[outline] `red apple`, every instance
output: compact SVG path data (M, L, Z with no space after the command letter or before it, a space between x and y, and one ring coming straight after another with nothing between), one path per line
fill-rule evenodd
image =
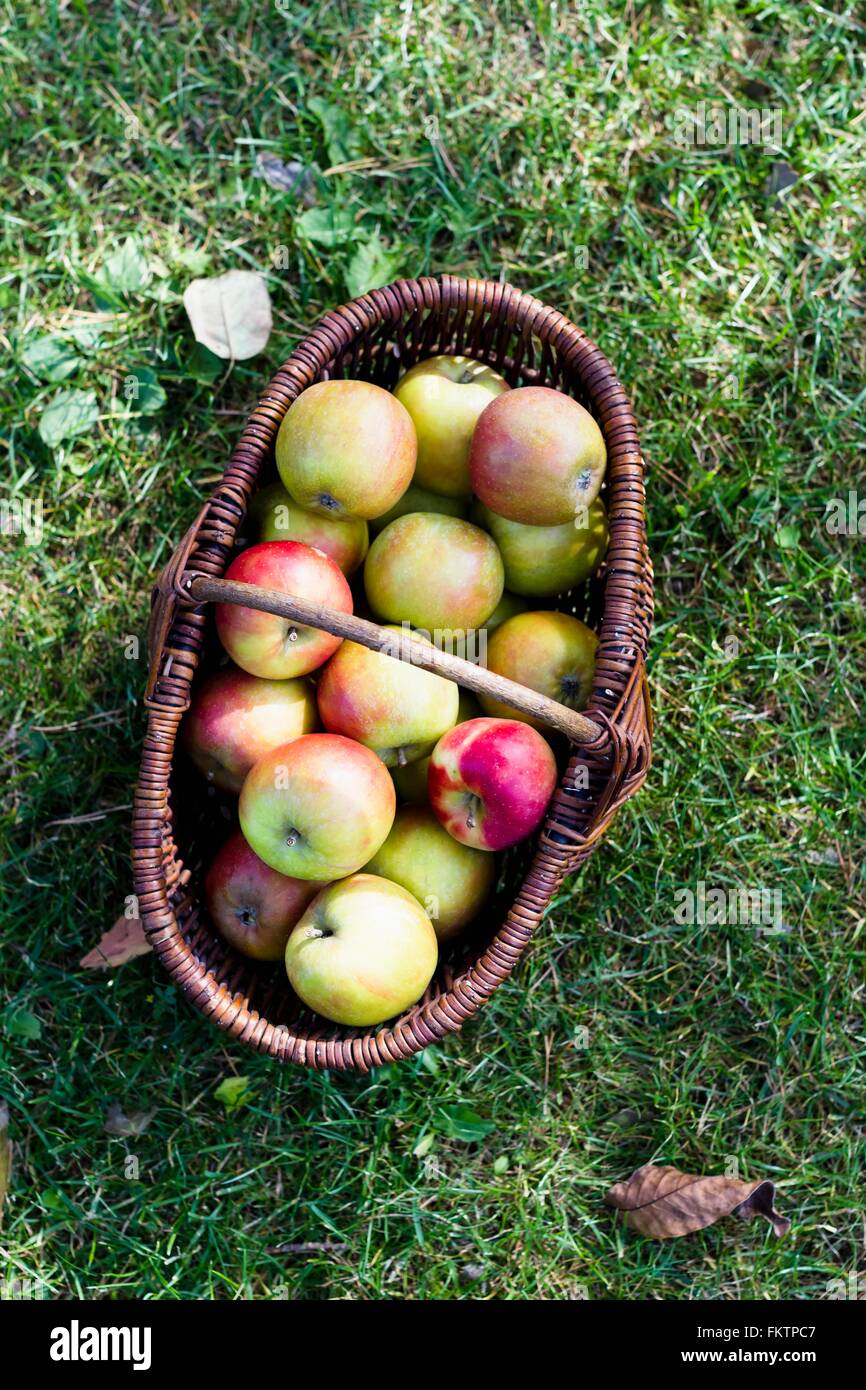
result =
M313 733L273 751L256 763L244 782L239 801L239 821L246 840L265 863L284 874L303 879L335 880L356 872L376 853L391 829L396 808L396 796L390 775L377 755L359 743L339 735Z
M276 462L283 483L297 504L333 516L369 519L381 515L396 504L413 479L417 452L415 427L407 410L392 394L367 381L340 379L312 384L293 402L282 423L276 440Z
M282 875L266 865L249 846L241 833L237 831L223 846L212 863L205 882L205 898L211 918L223 937L243 954L257 960L274 961L282 959L290 933L313 898L327 884L315 881L304 881Z
M602 433L594 418L572 397L546 387L522 387L498 396L481 414L473 435L470 456L470 471L473 488L479 499L494 513L509 520L535 526L556 526L581 518L599 493L606 466L606 447Z
M191 759L208 780L224 790L238 793L252 765L272 749L316 729L318 722L315 694L310 683L302 679L272 681L253 676L235 667L228 667L217 672L197 687L182 726L184 744Z
M277 680L305 675L324 663L340 645L340 638L255 609L218 603L215 615L217 631L223 646L239 667L254 675ZM226 572L226 579L272 589L313 601L345 613L352 613L352 594L346 579L334 561L317 550L296 541L276 541L258 544L240 554Z
M541 821L557 782L557 766L552 750L538 732L524 723L507 719L479 718L456 726L441 738L431 756L428 778L429 803L440 822L454 838L475 848L493 851L505 849L531 834Z

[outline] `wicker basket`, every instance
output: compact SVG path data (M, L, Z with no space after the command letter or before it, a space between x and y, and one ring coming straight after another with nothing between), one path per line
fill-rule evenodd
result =
M646 777L651 755L651 719L644 666L652 609L652 572L646 544L643 469L635 418L615 372L598 348L561 314L508 285L446 276L394 282L325 315L273 378L241 435L223 478L156 583L151 616L147 730L134 809L133 860L136 893L145 930L162 963L190 1001L229 1035L279 1060L321 1069L368 1071L371 1066L405 1058L461 1027L512 972L563 880L582 865L622 804ZM204 785L173 752L197 668L213 663L217 652L209 605L191 597L192 578L219 580L229 564L253 489L273 470L273 444L282 419L298 393L315 381L342 375L365 378L392 388L401 369L425 357L456 351L488 362L513 385L544 384L569 392L594 413L606 438L608 462L604 493L610 522L610 546L602 570L589 584L557 600L556 607L583 616L600 634L589 741L572 742L565 770L535 843L510 852L497 896L470 934L446 954L423 1000L393 1024L368 1031L337 1027L304 1009L291 991L282 966L253 963L230 948L210 925L201 895L208 861L231 827L231 799Z

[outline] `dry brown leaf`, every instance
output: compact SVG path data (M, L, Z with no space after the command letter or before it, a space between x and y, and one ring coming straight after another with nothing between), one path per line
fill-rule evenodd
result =
M114 1101L109 1105L104 1126L106 1133L123 1137L133 1137L144 1133L156 1113L156 1108L127 1115L124 1111L120 1102Z
M636 1170L628 1180L612 1187L605 1197L606 1204L624 1212L628 1226L640 1234L656 1239L668 1239L692 1233L713 1224L724 1216L735 1214L745 1221L758 1214L769 1220L777 1237L784 1236L790 1227L790 1221L777 1213L774 1208L775 1185L771 1181L747 1182L724 1176L697 1176L685 1174L673 1167L648 1164Z
M141 920L137 918L128 918L121 916L93 949L81 959L80 966L90 969L106 969L119 966L133 958L150 952L152 948L145 937Z
M0 1104L0 1220L2 1220L2 1212L11 1177L12 1165L12 1154L11 1143L8 1136L8 1107L4 1104Z

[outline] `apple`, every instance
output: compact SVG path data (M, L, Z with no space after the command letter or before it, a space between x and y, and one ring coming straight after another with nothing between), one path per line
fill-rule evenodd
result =
M573 616L551 611L538 611L519 614L506 621L489 637L487 645L487 665L489 670L515 681L575 710L582 710L587 706L592 692L597 642L596 634L585 624ZM486 695L478 698L487 715L506 717L523 721L542 731L545 727L540 721Z
M440 739L432 753L428 775L428 788L431 807L446 831L461 843L483 850L494 851L505 849L532 833L543 817L557 782L557 765L551 748L538 732L525 723L510 719L479 718L453 728Z
M430 755L399 765L391 766L391 774L397 792L401 799L409 804L423 806L428 804L427 786ZM460 688L457 720L458 724L481 715L482 711L475 697L467 690Z
M598 569L608 546L608 529L605 508L600 498L596 498L580 517L556 526L535 526L509 520L493 513L480 502L473 509L473 521L491 534L502 555L507 589L516 594L537 597L558 595L580 584Z
M358 569L366 556L369 542L367 521L357 518L341 518L307 510L296 503L280 482L276 482L261 490L255 499L255 517L259 520L261 541L293 540L301 542L328 555L348 578Z
M312 733L271 751L254 765L243 784L239 802L239 824L248 843L265 863L279 872L299 879L330 881L356 872L375 854L389 833L397 806L393 783L382 761L366 747L341 735Z
M527 611L528 605L525 600L505 590L499 603L484 625L488 636L509 618L520 612Z
M367 597L374 612L388 623L407 621L415 628L456 632L481 627L499 603L505 585L502 560L493 539L479 528L460 518L430 513L411 513L390 523L373 541L365 563L364 578Z
M238 794L250 767L269 751L317 728L318 720L315 694L310 683L304 679L264 680L232 666L217 672L196 688L182 727L184 745L193 763L215 786Z
M367 519L380 515L396 504L413 479L417 449L415 428L407 409L391 394L373 383L357 380L331 380L311 385L292 403L280 427L275 446L277 468L284 485L298 504L313 511L344 518L349 516Z
M402 1013L423 995L436 969L438 952L436 936L427 913L412 895L399 885L370 873L359 873L324 889L312 902L290 935L285 954L286 972L296 994L311 1010L337 1023L355 1027L370 1027Z
M470 454L470 474L474 493L492 512L511 521L540 526L557 526L580 519L599 493L606 466L606 449L603 435L593 416L571 397L547 387L521 387L495 399L482 413L473 435Z
M426 671L411 663L347 640L343 642L322 673L317 689L319 713L327 730L354 739L372 749L387 766L402 765L427 754L441 735L455 724L458 716L459 688L454 682Z
M469 453L473 432L480 415L492 400L510 390L504 378L485 364L463 356L440 355L419 363L408 370L397 385L394 394L412 416L417 436L417 459L415 479L418 486L448 497L469 497L472 491L469 475Z
M420 487L413 482L397 503L388 512L370 521L370 530L376 534L398 517L414 512L438 513L465 518L467 509L465 500L441 496Z
M210 916L223 938L243 954L253 959L271 961L282 960L290 933L315 895L326 885L315 881L304 881L282 875L266 865L252 850L240 832L236 832L222 847L212 863L205 880L205 898Z
M379 875L406 888L425 908L431 918L437 938L441 942L454 936L477 915L493 886L496 875L495 857L460 842L446 831L428 807L406 807L398 811L390 834L380 849L366 867L366 872Z
M228 604L217 604L215 614L216 628L222 644L235 663L250 674L270 679L285 679L305 675L324 663L339 646L341 639L330 634L296 624L290 620L250 608ZM334 561L319 551L297 541L273 541L255 545L240 554L227 569L226 579L273 589L310 600L345 613L352 613L352 594L346 579Z

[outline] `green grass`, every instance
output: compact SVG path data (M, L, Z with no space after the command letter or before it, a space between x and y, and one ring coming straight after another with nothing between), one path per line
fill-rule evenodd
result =
M864 537L828 534L825 503L863 485L863 300L862 23L846 4L653 3L642 7L464 3L227 6L3 5L3 181L3 496L44 500L44 543L0 537L4 759L0 1058L16 1167L0 1236L0 1278L38 1278L52 1297L551 1298L815 1298L862 1260L864 981ZM315 318L356 284L360 244L370 243L385 277L443 270L507 278L570 313L616 363L642 421L659 600L651 654L657 755L651 777L577 881L567 886L522 968L462 1037L366 1079L283 1071L224 1039L184 1006L150 957L93 977L77 961L121 911L129 887L129 810L141 735L148 585L215 482L257 391ZM606 1188L648 1160L780 1182L779 1206L795 1223L787 1240L733 1221L666 1245L628 1234L601 1204ZM268 353L228 373L195 353L179 298L191 276L252 267L268 276L276 317ZM783 108L784 145L686 148L672 138L677 109L701 102ZM785 931L675 923L677 892L701 881L781 890ZM253 176L257 151L316 165L316 206L352 215L345 241L331 249L298 236L295 200ZM75 324L100 328L69 380L46 384L21 363L28 343ZM47 401L67 387L97 392L99 423L55 450L36 431ZM131 233L153 269L148 286L99 308L92 278ZM152 417L116 409L126 375L145 364L155 370L168 402ZM111 1103L156 1113L139 1138L108 1136L105 1115ZM234 1073L249 1077L249 1102L227 1115L214 1090ZM799 179L778 202L766 191L773 164L788 163ZM338 104L348 117L327 143L315 99ZM455 1136L455 1106L485 1122L473 1141Z

